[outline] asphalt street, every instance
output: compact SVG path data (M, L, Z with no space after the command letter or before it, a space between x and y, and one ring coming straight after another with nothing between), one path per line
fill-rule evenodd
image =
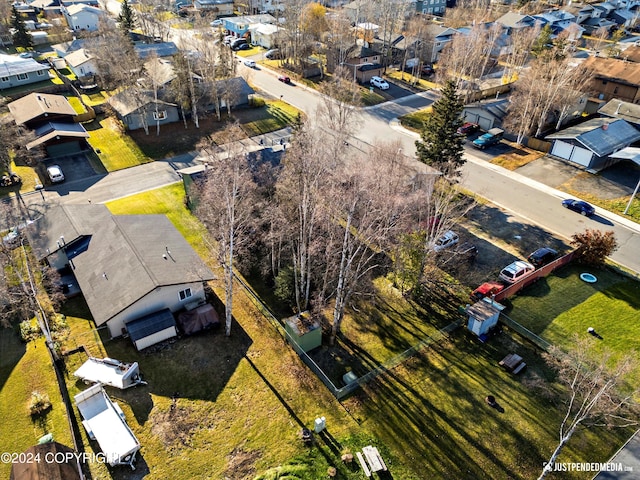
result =
M587 227L614 231L621 247L610 257L616 262L636 272L640 272L640 225L598 208L593 218L586 218L562 208L560 200L565 197L563 193L521 175L491 164L482 158L487 154L476 155L469 149L465 155L467 162L463 171L463 186L515 215L540 226L559 236L569 239L574 233L582 231ZM75 182L70 182L44 192L42 197L36 193L24 196L24 201L35 214L47 205L60 202L69 203L102 202L159 187L180 180L176 170L195 163L193 153L164 161L158 161L102 176L98 176ZM361 109L356 112L358 120L356 132L350 144L365 151L372 144L383 141L398 141L405 155L411 158L415 157L415 134L400 127L396 120L399 116L431 104L436 97L432 92L427 92L400 98L395 101ZM317 92L295 82L290 85L278 81L276 73L263 67L252 69L239 64L239 72L250 80L251 84L274 98L280 98L306 113L311 117L315 116L321 97Z

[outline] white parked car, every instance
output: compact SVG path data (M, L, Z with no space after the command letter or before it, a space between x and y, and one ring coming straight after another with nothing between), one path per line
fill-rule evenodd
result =
M47 174L49 178L52 183L58 183L63 182L65 178L60 166L58 165L50 165L47 169Z
M214 27L221 26L223 22L222 21L221 19L217 19L211 22L210 21L210 26Z
M389 85L385 80L378 76L373 76L370 80L370 84L375 87L382 89L380 90L385 90L389 89Z
M247 59L243 61L244 65L250 68L256 68L256 61Z
M445 232L442 236L435 240L432 247L435 252L439 252L454 245L458 243L460 237L454 232L450 230Z
M529 263L524 261L516 261L504 268L500 273L500 279L506 283L511 284L515 283L520 280L531 274L535 269L535 267Z

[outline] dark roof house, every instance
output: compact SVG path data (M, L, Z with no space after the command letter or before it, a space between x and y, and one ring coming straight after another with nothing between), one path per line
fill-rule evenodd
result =
M73 122L77 113L66 98L62 95L58 95L39 93L32 93L23 97L8 104L9 110L17 125L24 125L30 128L40 125L44 122L57 121Z
M599 171L617 162L617 158L610 158L612 154L640 140L640 132L623 119L595 118L545 137L549 140L553 140L551 154L559 158L581 166L590 171Z
M213 279L214 275L165 215L112 215L105 205L65 205L52 208L42 217L27 228L27 236L38 259L46 259L53 268L70 268L78 283L97 326L107 325L112 336L119 336L128 323L144 316L167 308L174 312L195 300L204 300L204 282Z

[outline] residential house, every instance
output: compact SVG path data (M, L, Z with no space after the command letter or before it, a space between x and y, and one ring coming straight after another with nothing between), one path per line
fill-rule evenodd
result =
M538 21L532 15L526 15L515 12L509 11L495 21L495 23L502 25L509 36L515 31L518 31L534 27Z
M0 54L0 90L21 86L50 79L49 71L50 67L39 63L31 58L24 58L13 55Z
M98 70L96 58L87 51L86 49L82 48L71 53L65 56L64 59L70 70L79 78L90 76L97 74Z
M112 215L104 204L64 205L51 208L25 230L35 256L60 271L72 273L82 292L97 327L106 326L111 336L116 337L126 333L128 323L168 309L173 313L205 300L204 283L214 278L213 274L165 215ZM156 334L151 327L149 335Z
M259 13L260 14L268 13L273 14L278 14L284 11L286 4L283 0L257 0L256 7L254 12L247 12L253 14Z
M612 99L600 108L597 113L603 116L614 118L620 118L633 125L636 129L640 130L640 105L622 101L617 99Z
M83 39L77 39L75 38L71 41L65 42L53 45L52 44L52 48L56 54L60 57L64 57L69 54L75 51L85 47L87 42Z
M108 17L105 11L95 7L83 4L74 4L63 9L63 14L70 29L77 31L81 30L90 31L97 31L100 20Z
M439 58L441 52L459 31L455 29L446 27L436 24L429 24L426 28L426 35L432 40L432 47L425 52L425 60L429 62L436 62Z
M33 93L12 102L7 106L17 125L23 125L34 130L36 139L26 145L28 150L38 147L44 147L49 157L65 156L74 153L80 152L89 148L86 139L90 136L81 124L75 122L77 113L64 96L39 93Z
M263 48L270 49L278 45L278 38L279 32L282 32L282 28L274 24L267 24L259 23L261 24L252 25L249 30L250 32L252 44L262 46Z
M369 2L365 0L355 0L343 6L342 10L347 18L349 19L352 24L362 23L367 21L367 7Z
M255 92L247 82L241 77L234 77L234 78L215 80L215 86L220 108L235 108L248 105L249 103L250 96L254 94ZM215 106L209 106L209 108L215 108Z
M161 42L157 43L138 43L134 45L134 50L138 57L144 60L151 56L160 57L169 57L177 54L179 50L174 42Z
M637 104L640 103L640 64L613 58L595 57L590 57L582 64L588 69L592 71L591 79L588 85L588 91L600 100L608 101L615 98L621 100Z
M571 14L575 17L575 23L581 24L587 20L593 17L594 8L592 5L583 3L571 3L563 7L565 11Z
M425 14L440 16L444 16L447 5L447 0L419 0L414 3L416 3L416 7L415 11Z
M75 122L76 112L65 96L40 93L32 93L23 97L8 104L9 110L16 124L25 126L29 128L34 128L46 122L64 122L71 123Z
M179 121L180 117L178 107L176 104L154 99L152 91L136 92L132 89L128 89L109 98L108 102L114 110L127 129L132 130L143 128L146 126L156 126L158 122L162 125Z
M575 22L575 16L568 12L561 10L556 10L533 16L539 23L542 27L549 25L552 32L552 39L564 32L568 35L567 39L571 41L579 40L586 29Z
M501 127L503 121L506 116L509 103L507 98L494 99L477 102L465 106L463 110L462 116L465 122L470 122L478 124L482 130L487 131L492 128Z
M234 0L194 0L193 5L196 10L205 10L210 11L214 13L219 17L224 16L228 16L233 15L234 11Z
M635 129L631 124L622 119L600 118L595 118L545 137L553 141L551 154L561 159L583 167L592 172L601 170L617 162L617 158L611 158L612 154L621 150L640 140L640 130Z
M382 55L380 52L364 46L357 45L349 52L347 60L343 66L353 72L353 79L361 83L365 83L370 81L371 77L381 75L383 70L382 62Z
M616 27L616 23L609 19L605 18L596 17L592 17L582 23L582 26L585 30L585 34L591 35L598 30L602 29L611 30Z
M627 28L633 26L637 22L638 18L638 13L627 9L615 9L609 16L610 19L616 23L619 27L623 28Z
M637 45L632 45L624 50L619 57L624 60L635 63L640 63L640 45L636 46Z
M227 32L227 34L239 38L243 37L248 39L250 36L250 28L262 24L274 25L277 23L276 18L268 14L261 14L259 15L251 15L227 18L223 19L223 27Z

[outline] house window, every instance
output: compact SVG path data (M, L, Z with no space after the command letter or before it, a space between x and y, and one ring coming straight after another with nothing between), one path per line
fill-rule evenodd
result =
M179 292L179 297L180 301L183 301L191 297L192 296L192 292L190 288L186 288L186 289Z
M167 118L167 114L166 110L161 110L163 111L155 111L153 112L153 116L154 120L163 120Z
M9 77L1 77L1 81L3 82L7 82L9 81Z
M37 75L39 76L43 76L45 73L45 71L43 70L39 70L41 71L37 71Z
M18 80L24 80L28 79L28 74L24 73L22 73L17 75Z

